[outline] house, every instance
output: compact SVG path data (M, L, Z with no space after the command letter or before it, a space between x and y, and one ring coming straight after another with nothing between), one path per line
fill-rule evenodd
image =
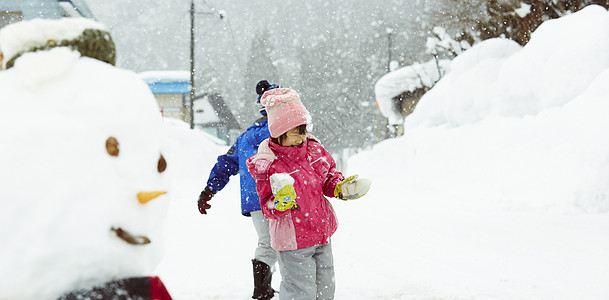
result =
M189 109L190 97L190 73L187 71L150 71L140 73L139 76L146 82L153 93L159 105L163 117L178 119L190 124L190 113ZM193 107L194 127L203 130L224 141L228 144L232 143L239 133L240 127L236 119L226 104L222 96L216 93L205 93L195 97Z
M207 93L195 97L194 106L194 123L196 128L200 128L209 133L224 140L229 144L232 144L240 133L240 127L236 119L220 94L214 93Z
M413 112L416 106L425 93L434 86L447 71L450 64L450 60L431 60L425 63L418 63L389 72L378 80L375 85L375 92L376 102L382 115L388 119L388 123L394 136L401 136L404 132L404 119Z
M148 71L139 73L140 78L146 82L156 99L162 113L164 117L175 118L190 124L188 107L190 91L190 73L187 71Z
M77 17L94 18L93 14L86 4L84 0L0 0L0 28L12 23L18 22L22 20L26 20L38 18L57 19L64 17Z

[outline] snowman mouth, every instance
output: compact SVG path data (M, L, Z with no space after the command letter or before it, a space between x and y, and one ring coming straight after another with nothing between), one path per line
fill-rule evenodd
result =
M145 245L151 243L150 239L148 237L140 235L136 236L123 229L119 227L114 227L114 226L110 228L117 236L118 237L129 244L134 245Z

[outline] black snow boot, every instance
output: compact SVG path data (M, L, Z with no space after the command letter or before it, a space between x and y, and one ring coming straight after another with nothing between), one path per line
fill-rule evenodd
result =
M275 295L275 290L272 289L271 284L272 275L270 266L263 262L255 259L252 260L253 266L254 286L254 290L252 298L257 299L270 300Z

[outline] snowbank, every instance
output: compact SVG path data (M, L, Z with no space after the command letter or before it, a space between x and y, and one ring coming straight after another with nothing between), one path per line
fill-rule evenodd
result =
M550 108L562 106L584 92L609 64L609 20L606 10L599 6L590 6L575 14L544 22L532 35L531 41L522 49L513 41L502 39L491 39L478 44L455 59L451 65L449 73L419 103L415 112L406 121L405 126L411 129L422 125L427 126L447 125L452 127L471 124L492 116L521 117L528 115L535 115Z
M405 121L405 136L376 144L372 151L359 153L349 161L350 171L372 178L373 185L365 200L345 205L335 204L341 225L334 240L336 261L349 260L337 272L337 283L347 285L353 292L340 289L343 299L578 299L594 300L607 298L609 291L606 281L609 276L609 240L605 239L609 231L609 98L609 25L609 13L598 6L591 6L575 14L545 23L534 33L531 42L522 48L512 42L499 39L482 42L455 59L448 74L422 98L414 112ZM370 253L378 253L380 247L383 253L370 260ZM353 274L376 274L361 279Z
M603 213L609 211L609 139L609 80L609 13L600 6L590 6L575 14L545 22L532 36L531 42L521 49L515 42L502 39L484 41L456 58L451 65L450 72L429 92L422 98L414 112L405 121L405 136L377 146L375 156L394 156L399 163L398 168L408 170L399 181L432 189L440 187L454 191L455 199L474 199L503 205L505 209Z

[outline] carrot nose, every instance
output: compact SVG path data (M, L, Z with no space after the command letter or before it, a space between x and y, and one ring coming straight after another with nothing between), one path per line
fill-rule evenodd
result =
M137 196L139 203L144 204L158 197L159 196L168 193L165 191L154 191L150 192L141 192L137 194Z

